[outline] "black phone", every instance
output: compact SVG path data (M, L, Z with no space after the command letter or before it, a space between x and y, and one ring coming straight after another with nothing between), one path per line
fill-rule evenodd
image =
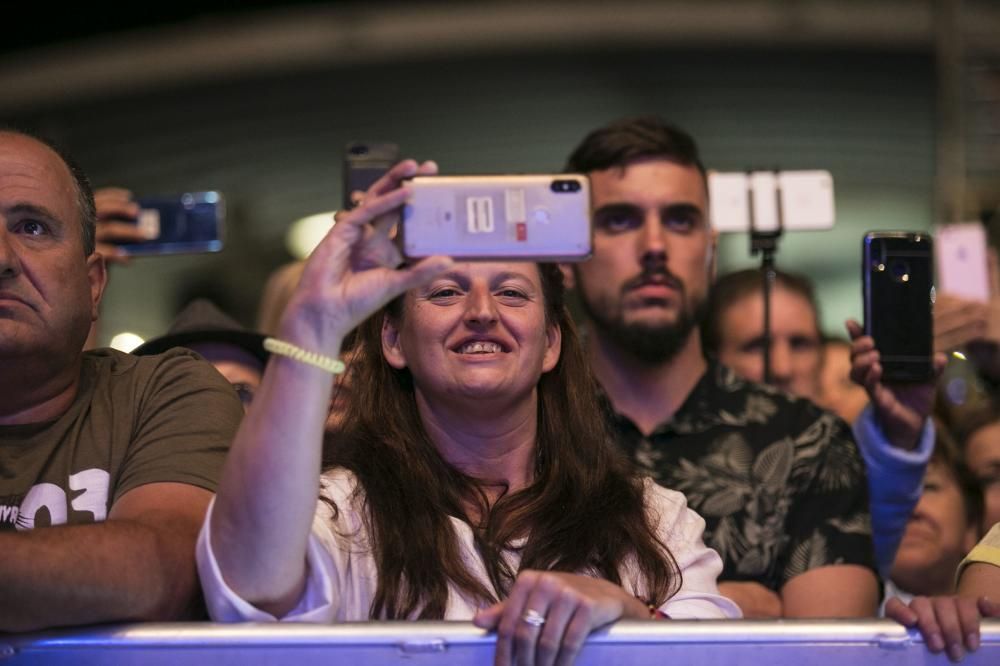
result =
M399 160L399 149L396 144L385 142L374 142L352 141L345 148L343 172L343 209L348 210L354 207L354 203L351 198L352 192L359 191L364 192Z
M865 333L873 338L881 359L884 380L891 382L920 382L933 378L933 241L929 234L917 232L875 231L866 234L863 241L862 273Z
M137 200L140 210L135 222L149 240L119 244L131 255L154 255L217 252L223 248L224 239L225 206L222 194L215 191L191 192L173 196L144 197Z

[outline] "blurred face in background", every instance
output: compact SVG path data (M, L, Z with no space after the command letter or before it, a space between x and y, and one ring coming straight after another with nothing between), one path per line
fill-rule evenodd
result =
M819 380L822 357L821 337L817 325L815 311L807 298L776 284L771 294L770 311L771 336L770 351L771 384L799 396L818 402L820 397ZM753 292L733 302L722 312L721 333L718 356L720 362L730 367L743 377L758 382L764 382L764 315L762 292Z
M245 412L249 406L261 382L264 366L257 357L237 345L215 342L205 342L185 345L189 348L199 353L217 369L234 388L239 396Z
M965 462L974 475L982 484L985 503L985 514L982 528L985 532L993 525L1000 521L1000 419L982 427L972 433L968 438L965 445Z
M894 562L890 577L902 590L919 595L940 595L953 593L955 571L959 563L977 542L980 527L967 521L965 499L955 476L947 464L933 458L925 474L923 492L909 521Z
M646 362L657 365L673 358L687 342L700 321L714 269L715 235L709 224L706 182L697 167L652 158L589 173L594 214L594 246L591 260L573 265L573 278L587 317L599 334Z

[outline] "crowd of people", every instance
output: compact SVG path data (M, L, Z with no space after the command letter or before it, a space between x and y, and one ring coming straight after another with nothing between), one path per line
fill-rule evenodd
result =
M846 322L847 340L822 336L814 290L806 277L777 272L766 339L759 271L716 276L717 233L711 228L706 171L691 136L658 118L638 116L595 129L570 153L565 170L590 177L594 254L580 263L459 262L440 256L405 263L392 236L411 176L436 174L435 163L403 160L357 199L305 262L285 269L269 288L258 332L246 330L205 300L190 304L167 333L130 354L86 347L111 263L128 260L115 241L133 240L135 207L126 190L102 189L95 198L83 173L57 147L18 131L0 131L0 479L5 567L0 631L96 623L207 617L217 621L469 620L497 635L497 663L571 663L591 632L618 620L888 616L921 630L930 649L957 659L978 646L978 620L1000 612L1000 491L1000 410L960 416L943 404L935 380L900 385L883 380L878 350L856 321ZM938 373L954 348L966 349L988 388L1000 382L1000 306L945 297L935 316ZM584 316L574 323L567 302L573 297Z

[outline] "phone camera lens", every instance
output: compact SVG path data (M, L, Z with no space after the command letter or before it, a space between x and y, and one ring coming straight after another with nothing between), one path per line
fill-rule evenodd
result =
M578 181L569 179L560 179L552 182L551 186L551 190L555 192L576 192L580 190L580 184Z
M896 260L891 263L890 272L893 279L897 281L908 282L909 278L910 268L907 261L900 260Z
M363 144L353 144L349 149L350 154L358 156L364 155L368 154L369 151L367 146Z

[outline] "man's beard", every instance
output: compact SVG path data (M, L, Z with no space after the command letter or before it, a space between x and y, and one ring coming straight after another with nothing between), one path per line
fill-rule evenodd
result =
M680 305L676 321L668 324L626 323L621 305L625 293L616 304L616 312L606 304L596 304L589 298L578 277L576 282L582 308L591 322L604 338L610 341L621 351L644 363L660 365L674 359L688 341L692 333L701 323L707 312L707 300L703 298L691 301L679 280L672 278L679 291ZM628 284L622 291L628 290Z

